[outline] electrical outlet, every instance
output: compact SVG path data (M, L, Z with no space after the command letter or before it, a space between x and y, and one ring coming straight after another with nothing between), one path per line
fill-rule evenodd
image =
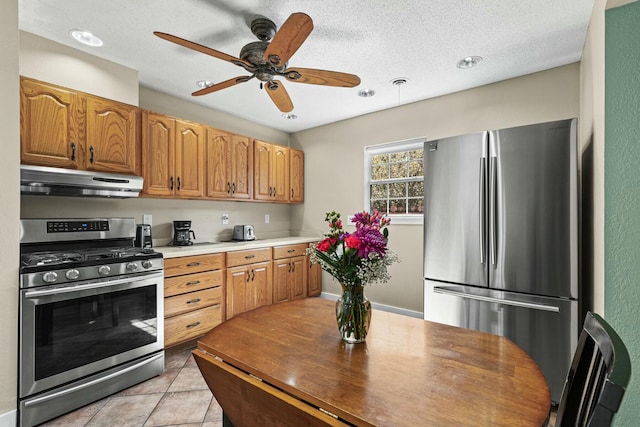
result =
M270 222L270 216L269 214L265 214L264 220L265 222L265 224L269 224Z
M222 217L222 224L224 225L228 225L229 223L229 214L225 213L223 213L221 219Z
M150 214L144 214L143 217L143 224L147 224L151 226L152 224L152 215Z

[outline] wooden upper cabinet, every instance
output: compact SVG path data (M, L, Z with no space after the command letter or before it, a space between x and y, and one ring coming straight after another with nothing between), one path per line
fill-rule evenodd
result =
M144 181L144 195L193 198L204 197L204 127L196 123L148 111L144 111L142 115L142 166Z
M75 91L39 81L21 77L21 162L27 164L130 174L139 174L139 111L137 107Z
M218 198L250 199L252 195L252 173L253 161L252 140L247 137L233 134L213 128L207 128L206 175L207 186L206 193L207 197Z
M301 150L290 149L290 166L289 171L290 175L290 179L289 202L294 203L302 203L304 200L304 154Z
M82 111L82 101L76 92L21 77L20 98L20 109L21 163L68 168L78 168L82 163L80 159L80 150L84 140Z
M137 174L139 170L138 166L140 157L138 141L139 117L139 109L133 106L87 95L86 109L87 108L85 165L87 170L102 171L131 174Z
M175 120L165 115L153 113L148 111L143 111L142 116L142 171L144 179L144 187L143 191L145 194L159 196L172 196L174 193L174 183L173 172L175 168Z
M176 194L178 197L199 198L204 196L204 144L205 138L203 125L180 119L176 119L176 154L175 169L176 179L175 184Z
M256 140L254 144L254 199L260 200L281 201L287 202L289 199L289 148L261 141Z

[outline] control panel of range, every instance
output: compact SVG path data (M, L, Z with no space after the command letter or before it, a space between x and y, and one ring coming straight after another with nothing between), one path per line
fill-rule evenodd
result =
M105 220L98 220L94 221L47 221L47 233L81 232L92 231L109 231L109 221Z

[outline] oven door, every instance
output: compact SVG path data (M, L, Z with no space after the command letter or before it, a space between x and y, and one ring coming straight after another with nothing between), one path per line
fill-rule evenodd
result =
M72 285L65 285L20 290L20 365L19 394L22 398L112 367L162 349L164 344L163 295L164 280L162 271L123 278L77 282Z

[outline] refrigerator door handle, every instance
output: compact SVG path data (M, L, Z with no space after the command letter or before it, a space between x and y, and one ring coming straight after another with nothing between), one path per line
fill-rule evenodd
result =
M496 266L497 260L497 231L496 208L496 174L496 157L490 157L489 162L489 225L490 243L489 241L490 250L491 264Z
M479 195L479 238L480 260L480 264L486 264L486 258L485 247L486 245L486 227L485 214L486 204L485 200L486 196L486 158L482 157L480 160Z
M560 308L556 306L550 305L505 299L497 298L485 295L470 294L458 291L453 289L441 287L434 287L432 292L446 295L463 298L504 305L507 305L532 309L560 313Z

